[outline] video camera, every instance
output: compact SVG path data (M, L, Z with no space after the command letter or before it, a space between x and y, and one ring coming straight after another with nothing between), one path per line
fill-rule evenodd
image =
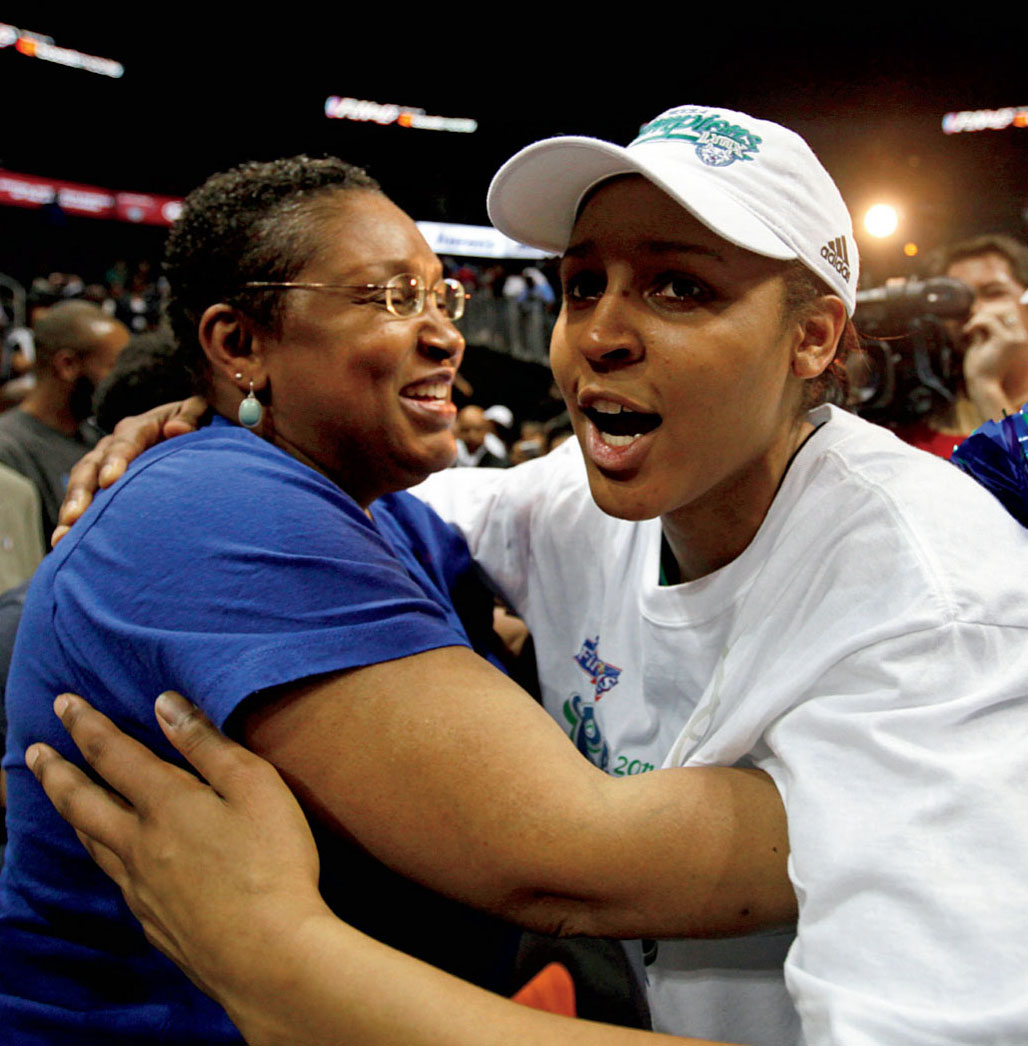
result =
M851 405L858 414L879 422L908 423L923 417L942 402L951 402L962 375L961 353L952 332L969 319L975 293L960 280L940 276L924 280L899 278L857 294L854 321L862 340L863 356L851 363Z

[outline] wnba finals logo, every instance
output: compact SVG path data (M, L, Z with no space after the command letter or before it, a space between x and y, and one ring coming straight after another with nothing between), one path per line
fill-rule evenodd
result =
M845 236L840 236L824 245L821 249L820 254L847 282L850 278L850 270Z
M600 658L598 654L598 648L599 636L594 639L585 638L580 650L574 659L577 663L590 677L590 681L595 689L595 700L599 700L605 693L616 685L621 674L622 669Z

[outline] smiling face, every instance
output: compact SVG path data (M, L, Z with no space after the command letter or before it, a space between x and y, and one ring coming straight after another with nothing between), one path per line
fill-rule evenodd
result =
M793 450L809 430L801 411L802 378L793 373L796 355L804 341L804 324L786 315L783 264L726 243L648 181L634 175L608 182L589 199L578 219L560 269L565 302L552 339L552 366L585 453L592 494L603 511L628 520L663 516L666 529L686 534L723 527L728 545L748 544L765 514Z
M400 319L387 312L382 294L351 291L288 289L279 331L254 333L253 348L263 359L262 397L269 406L264 434L283 449L328 475L363 506L387 492L405 489L452 463L457 449L452 431L456 410L450 399L452 383L464 349L464 339L437 306L431 293L422 315ZM422 276L430 287L442 277L441 265L409 217L381 194L365 191L337 192L322 208L319 254L296 276L296 282L352 285L381 284L401 272Z

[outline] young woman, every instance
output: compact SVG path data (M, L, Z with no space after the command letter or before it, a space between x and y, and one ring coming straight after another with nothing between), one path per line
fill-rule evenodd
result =
M818 406L854 299L858 263L848 216L834 184L801 139L779 126L726 110L684 105L659 116L628 148L576 137L536 143L512 159L495 178L489 201L495 223L514 238L560 252L564 302L552 343L553 364L581 446L497 475L439 475L420 490L445 516L458 521L477 557L534 633L546 706L583 752L616 776L662 765L756 765L771 775L785 800L799 915L797 938L750 937L731 942L663 942L649 976L658 1027L761 1042L1014 1042L1028 1033L1028 1007L1020 981L1028 951L1023 911L1028 834L1024 800L1028 614L1017 580L1028 565L1028 538L986 493L954 470L831 406ZM778 978L782 960L796 1012L783 1007ZM640 883L666 866L659 848L650 853ZM617 845L606 854L613 869L639 856ZM740 808L718 807L729 822Z

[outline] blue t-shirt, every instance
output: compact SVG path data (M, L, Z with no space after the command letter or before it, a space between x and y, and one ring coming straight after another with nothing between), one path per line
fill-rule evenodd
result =
M470 590L487 616L492 602L474 583L471 560L463 540L422 503L405 493L382 497L371 506L373 520L329 480L248 432L219 420L205 430L168 442L142 456L124 480L108 491L45 561L30 587L8 684L8 849L0 884L0 1028L16 1042L192 1043L239 1042L238 1033L221 1010L147 943L119 892L91 860L23 764L25 746L42 739L81 765L81 759L51 711L55 694L73 689L164 757L183 764L155 724L152 701L164 689L178 689L202 706L219 726L255 692L312 676L470 642L450 594ZM366 932L470 979L503 991L517 937L510 927L408 883L365 855L335 840L320 838L323 893L339 914Z

